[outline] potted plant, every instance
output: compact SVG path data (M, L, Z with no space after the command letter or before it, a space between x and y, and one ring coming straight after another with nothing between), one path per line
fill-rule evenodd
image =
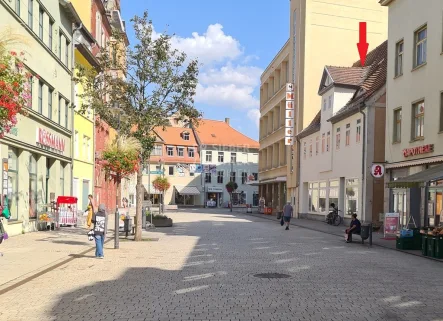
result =
M164 204L164 193L170 188L170 184L171 185L166 177L163 177L159 176L152 182L153 186L156 190L160 191L162 196L161 209L160 213L163 212Z
M230 210L232 213L232 193L238 188L238 184L235 182L231 181L226 184L226 189L228 192L230 196Z
M170 227L174 224L173 223L172 219L166 216L167 215L157 214L155 215L151 213L148 213L146 218L146 222L151 222L152 219L152 224L156 227Z

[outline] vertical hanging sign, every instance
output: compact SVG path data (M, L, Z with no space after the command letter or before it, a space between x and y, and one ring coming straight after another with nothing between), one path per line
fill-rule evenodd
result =
M285 145L289 146L294 144L294 114L295 110L294 97L294 85L291 83L287 83L286 86L286 100L285 123Z
M3 165L2 170L2 193L1 203L4 204L5 199L4 198L8 193L8 174L9 166L8 159L6 158L2 160Z

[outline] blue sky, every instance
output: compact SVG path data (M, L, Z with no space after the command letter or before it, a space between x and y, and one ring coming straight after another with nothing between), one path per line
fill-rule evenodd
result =
M129 20L135 15L141 15L146 8L157 32L166 31L170 34L175 34L173 45L190 56L198 58L203 65L200 69L199 83L196 99L196 107L203 112L205 118L222 120L226 117L231 118L231 126L254 139L258 139L258 119L260 75L289 37L289 0L267 1L237 0L178 0L160 1L156 0L140 1L122 1L122 14L127 23L129 40L134 43L134 36Z

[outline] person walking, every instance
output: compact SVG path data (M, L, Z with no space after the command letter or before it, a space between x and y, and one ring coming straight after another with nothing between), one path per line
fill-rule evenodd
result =
M92 224L92 218L94 213L93 198L93 197L90 193L88 196L88 200L89 200L87 208L87 209L84 211L88 213L87 218L87 227L90 228Z
M100 204L98 210L98 212L93 215L92 219L92 223L94 223L94 236L96 244L96 249L95 256L98 258L103 259L104 257L103 249L104 247L104 241L106 229L106 213L105 206L104 204Z
M286 226L285 230L289 230L290 221L293 215L293 208L290 203L291 202L287 202L283 209L283 217L285 224L286 222Z

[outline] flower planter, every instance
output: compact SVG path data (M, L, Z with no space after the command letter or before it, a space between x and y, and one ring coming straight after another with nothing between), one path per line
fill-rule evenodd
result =
M171 227L173 226L173 222L171 218L163 219L156 219L154 218L152 222L153 223L155 227ZM151 222L149 221L148 221L149 223Z

